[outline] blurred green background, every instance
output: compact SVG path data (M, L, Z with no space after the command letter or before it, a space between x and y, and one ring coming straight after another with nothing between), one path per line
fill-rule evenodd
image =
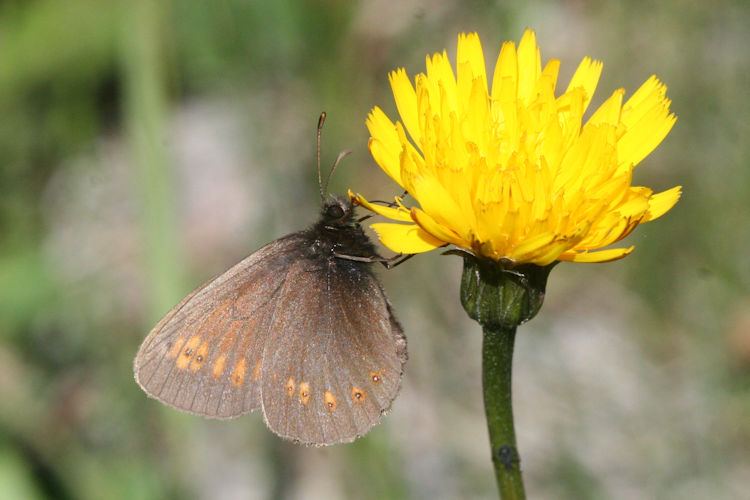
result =
M365 117L374 104L396 118L386 74L401 65L412 75L424 69L424 55L446 48L453 55L459 31L479 31L491 69L503 40L519 40L526 26L536 29L543 59L562 58L561 89L586 54L606 63L594 106L620 86L631 93L654 72L667 84L679 122L661 146L636 170L635 183L661 190L680 184L685 189L681 202L659 221L640 227L626 242L638 248L629 258L607 265L561 264L551 275L546 305L535 320L521 328L516 347L514 398L520 450L530 499L664 499L747 498L750 458L750 153L746 138L750 133L750 8L746 2L526 1L507 7L504 2L392 1L182 1L7 0L0 4L0 497L17 499L298 498L493 498L495 494L480 393L480 330L464 314L458 302L459 258L427 254L381 275L409 339L410 358L399 397L381 425L353 444L320 449L297 447L273 437L257 414L230 421L211 421L173 411L146 397L132 378L132 360L139 344L156 321L188 291L275 237L303 228L316 218L315 127L320 110L329 112L323 139L323 163L329 166L340 149L353 149L332 180L333 193L351 187L373 198L389 198L399 191L368 157Z

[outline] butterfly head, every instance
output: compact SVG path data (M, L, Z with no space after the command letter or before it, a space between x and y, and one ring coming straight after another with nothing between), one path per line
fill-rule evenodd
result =
M353 204L348 198L332 195L323 203L322 210L322 218L325 224L330 225L342 225L347 223L352 215L353 211Z

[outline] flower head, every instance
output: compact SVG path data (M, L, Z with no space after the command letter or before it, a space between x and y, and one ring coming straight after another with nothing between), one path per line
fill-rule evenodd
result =
M499 54L492 79L489 83L478 34L459 34L455 74L445 51L426 58L426 73L418 74L413 85L403 68L388 75L401 119L394 124L378 106L368 115L369 148L377 164L420 204L409 209L399 197L393 207L372 204L359 194L349 193L358 204L398 222L372 224L384 245L399 253L420 253L451 243L489 259L546 265L555 261L600 262L621 258L630 253L634 247L602 249L626 237L638 224L660 217L679 200L680 186L655 194L649 188L631 185L633 168L663 140L677 119L670 111L665 86L653 75L623 105L624 89L616 90L583 124L583 118L601 74L602 63L584 57L562 96L554 96L560 61L552 59L543 67L534 31L527 30L518 45L506 41Z

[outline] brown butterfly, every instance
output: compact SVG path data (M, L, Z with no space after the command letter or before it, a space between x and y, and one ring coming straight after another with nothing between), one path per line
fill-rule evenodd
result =
M407 354L405 338L384 291L371 268L373 263L393 261L380 256L353 216L353 206L349 199L334 197L326 199L320 177L320 132L326 115L322 113L318 126L318 173L323 203L320 220L310 228L271 242L188 295L153 328L138 351L134 364L135 379L147 394L179 410L208 417L232 418L261 408L267 426L278 435L303 444L324 445L351 441L367 432L390 407L398 391ZM331 169L332 174L343 153Z

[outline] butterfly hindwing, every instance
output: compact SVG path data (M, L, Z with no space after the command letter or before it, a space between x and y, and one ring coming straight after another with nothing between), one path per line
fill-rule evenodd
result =
M178 409L208 417L231 418L257 409L261 407L260 386L261 358L271 320L292 261L297 257L301 236L293 234L266 245L221 275L198 288L170 311L149 334L141 346L135 360L135 376L141 387L151 396Z
M382 288L365 263L336 258L321 262L301 260L293 264L279 294L278 309L285 312L274 317L263 354L262 397L264 416L269 427L279 435L306 444L329 444L351 441L367 432L389 408L399 389L401 375L406 357L406 342Z

